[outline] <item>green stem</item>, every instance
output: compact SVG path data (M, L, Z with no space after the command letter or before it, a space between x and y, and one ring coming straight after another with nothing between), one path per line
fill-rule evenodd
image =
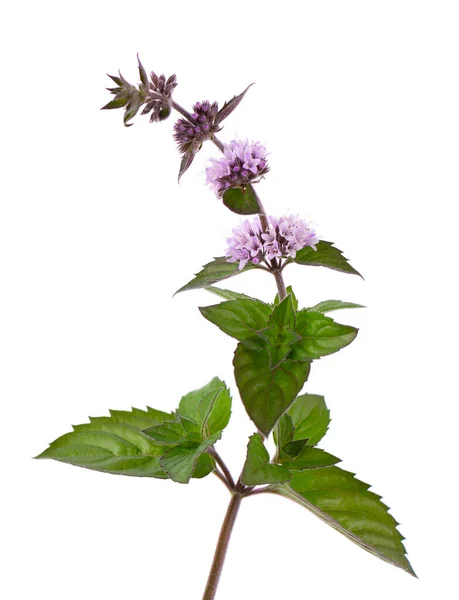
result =
M230 501L220 533L207 583L202 600L214 600L222 570L230 538L243 496L238 492L234 492Z

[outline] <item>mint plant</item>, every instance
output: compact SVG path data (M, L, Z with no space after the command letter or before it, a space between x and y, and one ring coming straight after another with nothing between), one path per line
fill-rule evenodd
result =
M257 494L277 494L302 505L364 549L413 575L396 522L379 496L368 490L370 486L338 466L339 459L318 446L328 429L330 416L323 396L302 392L314 361L345 348L357 337L357 328L334 321L328 313L347 308L362 308L359 304L329 299L311 307L302 307L292 289L284 284L284 270L288 265L319 266L349 274L360 275L333 243L319 239L312 224L296 215L267 216L256 190L256 184L269 173L267 151L260 143L237 139L225 144L217 137L223 122L241 102L249 88L219 108L217 102L197 102L189 113L172 98L177 83L175 75L168 78L151 73L149 78L139 59L140 84L132 85L121 76L110 76L117 86L109 90L115 97L103 109L124 108L124 124L128 126L137 113L150 114L150 122L164 121L174 110L181 114L174 126L174 137L181 155L179 180L188 169L205 141L213 142L222 154L212 159L206 170L207 184L230 211L248 217L232 230L225 255L208 262L178 293L203 288L220 298L218 302L199 309L202 316L236 341L233 361L235 382L242 402L256 429L247 442L247 455L239 478L233 477L217 450L218 442L230 420L232 396L225 382L214 376L206 385L183 396L174 411L169 413L152 408L110 412L110 416L92 418L54 441L38 458L47 458L112 474L169 479L181 484L213 474L225 484L231 496L202 600L215 598L228 544L241 502L245 497ZM253 269L262 270L273 276L278 292L270 303L214 285ZM273 457L264 443L272 433L276 449Z

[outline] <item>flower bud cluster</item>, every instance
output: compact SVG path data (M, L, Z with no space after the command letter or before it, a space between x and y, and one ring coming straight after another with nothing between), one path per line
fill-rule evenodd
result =
M210 139L212 135L221 129L218 124L218 102L211 103L205 99L205 101L196 103L193 107L192 122L181 117L174 125L174 138L179 146L179 151L183 154L189 151L197 151L205 140Z

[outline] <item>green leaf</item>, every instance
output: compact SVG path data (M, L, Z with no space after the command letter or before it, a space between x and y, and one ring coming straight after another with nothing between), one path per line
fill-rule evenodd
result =
M290 358L295 360L316 359L336 352L351 343L356 337L358 330L353 327L340 324L318 312L310 312L306 310L300 310L297 315L296 333L301 336L302 340L293 346Z
M289 293L292 297L292 300L295 312L296 311L298 310L298 301L295 295L291 286L287 286L286 291L288 295ZM279 304L279 294L277 293L275 297L274 304L275 305Z
M109 473L162 478L166 477L160 465L160 457L164 452L164 448L139 429L146 424L158 424L158 415L163 414L170 419L170 415L152 410L151 415L146 411L135 409L130 413L125 413L121 411L113 411L111 417L92 418L90 423L74 426L74 431L60 437L50 444L49 448L36 458L48 458L75 465Z
M257 300L247 295L230 290L222 289L217 287L209 286L206 290L226 300L236 300L240 299L249 300Z
M223 430L227 425L229 421L231 413L231 395L225 383L216 377L207 384L201 388L193 391L186 395L181 399L178 411L179 415L197 425L203 439Z
M270 369L270 354L265 350L254 350L239 342L236 349L233 363L235 370L235 377L242 401L249 416L263 434L267 436L282 415L290 406L303 386L308 376L310 368L310 361L294 361L287 358L274 368Z
M291 418L294 429L292 441L306 439L309 446L315 446L323 437L326 433L328 429L330 421L330 412L327 407L323 396L310 394L302 394L304 395L298 396L288 411L286 416Z
M365 308L365 306L353 303L336 300L328 300L319 303L312 307L305 309L309 312L317 312L324 313L342 309L349 308Z
M221 437L221 433L217 433L200 443L200 444L191 442L185 443L179 446L174 447L169 450L161 457L160 462L161 466L171 479L180 483L188 483L196 467L198 458Z
M147 428L143 429L143 433L147 435L152 439L159 443L159 445L177 445L184 441L189 439L189 434L193 432L184 426L186 422L178 418L175 421L167 422Z
M102 107L101 110L105 110L116 109L124 107L127 103L128 102L128 98L124 97L119 97L114 99Z
M297 264L315 266L322 266L345 273L354 274L361 276L361 274L352 267L339 249L334 246L333 243L321 240L316 246L316 250L309 246L306 247L298 251L294 260Z
M296 311L295 304L296 299L289 293L280 303L276 303L269 318L268 325L277 327L281 331L285 328L295 328L295 324L296 320L295 315Z
M300 442L293 442L284 447L284 457L279 458L279 462L291 471L302 471L302 470L328 467L342 461L340 459L328 453L321 449L305 445L299 453L291 457L288 456L289 447ZM305 440L300 441L305 442Z
M246 341L251 340L256 336L258 332L266 328L271 312L270 306L258 300L252 300L241 299L237 300L232 300L215 305L199 308L201 314L208 320L216 325L225 333L241 341ZM253 340L253 344L257 347L264 345L262 340Z
M293 474L290 484L272 487L273 492L296 501L361 547L382 559L405 570L412 575L416 575L405 555L406 551L402 542L404 538L397 529L398 523L388 512L388 507L381 501L381 497L369 491L369 485L355 478L354 474L335 466L306 470Z
M233 262L228 262L226 257L218 257L211 262L207 263L199 273L188 283L175 293L202 288L207 288L215 283L239 274L256 267L257 266L251 263L246 265L243 269L239 269L237 264Z
M251 185L243 190L240 188L231 188L224 192L222 199L224 205L232 211L240 215L247 215L256 214L260 211L256 195Z
M215 468L215 461L213 457L206 453L202 453L204 454L200 454L196 462L192 477L198 479L204 478L212 472Z
M142 83L145 87L147 90L149 85L148 77L146 71L141 62L139 56L139 54L137 54L138 63L139 75Z
M290 473L287 467L271 464L269 454L264 445L258 432L250 437L247 449L247 457L243 469L241 477L242 481L245 485L252 486L267 484L284 483L290 480Z

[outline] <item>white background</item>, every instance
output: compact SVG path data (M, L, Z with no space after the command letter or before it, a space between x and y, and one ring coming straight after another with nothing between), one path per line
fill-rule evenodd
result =
M215 301L204 290L171 297L206 262L225 251L225 237L237 221L203 184L206 159L219 152L209 143L178 186L176 182L179 160L171 135L173 119L153 125L140 115L130 129L122 127L122 111L98 111L109 100L107 71L137 82L136 55L139 51L146 68L179 76L175 100L187 107L203 98L222 102L256 81L239 109L227 119L221 138L227 142L236 134L264 142L269 149L271 171L258 188L269 213L295 212L312 217L324 239L334 241L366 279L321 269L290 267L285 273L304 306L332 297L365 304L365 310L336 313L336 319L362 328L356 341L341 353L315 362L305 390L325 394L334 420L323 445L383 497L400 523L418 580L364 552L302 508L277 497L259 496L242 503L217 599L274 598L457 598L457 338L457 235L459 107L457 1L239 2L66 2L29 0L4 7L1 20L1 286L2 528L4 599L200 599L229 495L214 476L183 486L164 481L108 475L30 458L89 415L107 415L107 409L151 406L174 410L181 396L219 374L233 387L231 360L235 342L199 316L197 306ZM218 447L237 476L252 427L235 392L233 419ZM228 282L227 286L271 301L275 285L265 273L249 273Z

